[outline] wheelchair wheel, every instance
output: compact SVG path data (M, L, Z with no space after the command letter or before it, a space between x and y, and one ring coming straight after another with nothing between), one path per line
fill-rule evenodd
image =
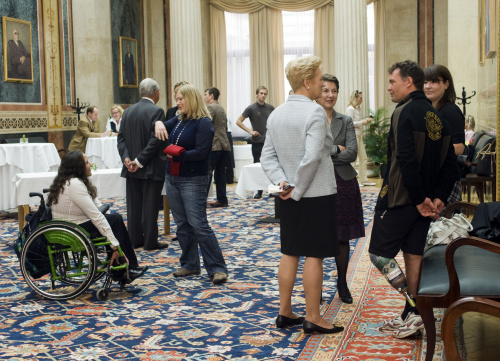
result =
M21 255L21 269L24 279L32 290L43 297L53 300L65 300L77 297L87 289L94 279L96 271L96 251L92 242L88 237L78 226L65 222L53 221L45 224L34 231L28 239L23 247Z
M107 300L109 293L107 289L102 288L100 289L99 289L96 296L97 296L98 300L103 301Z

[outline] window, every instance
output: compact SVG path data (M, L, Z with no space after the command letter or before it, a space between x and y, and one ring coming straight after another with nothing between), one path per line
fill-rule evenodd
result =
M314 39L314 9L306 12L282 12L284 45L284 68L288 63L288 62L297 57L304 56L313 55ZM284 77L285 99L287 98L291 88L285 74Z
M227 115L231 122L231 128L233 137L242 137L246 138L250 135L235 125L236 121L243 112L246 107L251 104L254 100L251 93L250 62L249 20L249 14L238 14L225 12L227 52L227 80L228 84L227 105ZM248 119L244 121L247 127L252 128Z
M374 10L374 6L372 2L371 4L367 6L367 22L368 56L368 62L369 84L369 108L375 111L375 43L375 27Z

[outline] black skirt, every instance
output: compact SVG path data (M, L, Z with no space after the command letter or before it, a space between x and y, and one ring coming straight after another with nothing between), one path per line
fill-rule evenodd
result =
M338 253L338 244L336 210L336 195L329 195L327 196L306 198L296 201L291 199L285 200L280 200L281 249L281 253L292 256L301 256L321 258L328 257L335 257Z

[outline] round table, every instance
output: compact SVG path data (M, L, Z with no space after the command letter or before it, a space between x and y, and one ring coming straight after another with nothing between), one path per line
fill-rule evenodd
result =
M97 165L97 169L105 169L122 168L122 163L117 147L117 136L110 136L108 137L104 137L90 138L87 140L86 149L85 153L90 163L93 163Z

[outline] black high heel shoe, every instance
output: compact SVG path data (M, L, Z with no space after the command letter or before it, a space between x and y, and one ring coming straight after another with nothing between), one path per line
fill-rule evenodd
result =
M341 298L342 302L347 304L351 304L353 303L353 299L351 294L348 288L347 290L347 294L342 294L339 290L339 297Z
M289 318L285 316L281 315L278 315L276 319L276 327L279 328L284 328L284 327L300 325L304 322L305 318L303 317L299 317L295 319L293 318Z
M341 326L335 326L334 324L332 329L322 327L312 323L308 321L304 321L303 325L303 329L304 333L308 334L312 334L315 332L326 334L330 334L342 332L345 328Z

